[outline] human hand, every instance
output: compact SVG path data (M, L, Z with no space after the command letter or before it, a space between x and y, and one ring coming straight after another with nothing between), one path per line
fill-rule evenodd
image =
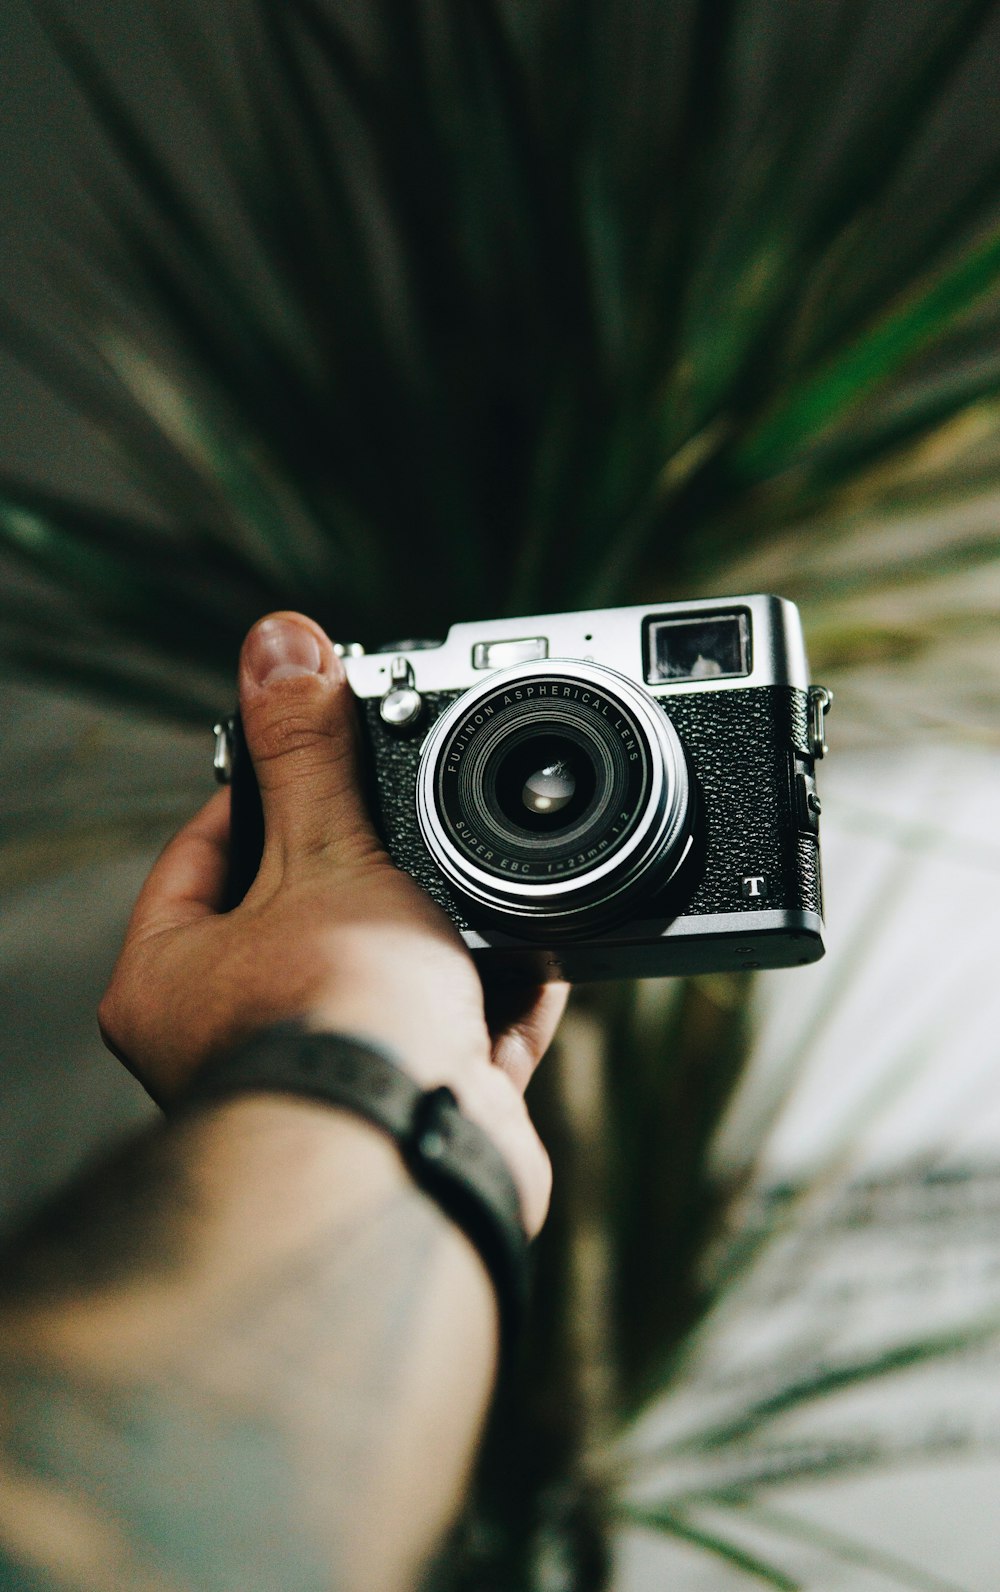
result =
M204 1062L279 1021L298 1020L315 1029L343 1032L386 1046L423 1087L448 1083L466 1113L493 1137L516 1178L529 1235L539 1230L547 1208L552 1173L523 1104L523 1091L558 1024L568 991L556 983L506 994L491 1032L478 973L453 925L414 881L392 864L375 834L359 793L352 698L340 660L320 626L301 615L282 613L261 620L244 643L240 667L240 711L262 798L266 840L258 876L243 902L229 913L221 911L228 858L229 792L219 792L165 849L140 894L99 1017L104 1041L160 1103L174 1099Z

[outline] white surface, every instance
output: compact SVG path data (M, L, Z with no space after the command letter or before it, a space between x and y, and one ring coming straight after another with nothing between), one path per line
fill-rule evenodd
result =
M787 1080L791 1088L768 1146L764 1170L770 1179L809 1175L849 1145L850 1162L860 1171L894 1165L918 1152L940 1154L951 1160L1000 1157L1000 758L995 751L956 743L836 752L820 770L829 951L815 967L768 974L759 982L760 1037L746 1089L720 1145L724 1157L740 1158L763 1085Z

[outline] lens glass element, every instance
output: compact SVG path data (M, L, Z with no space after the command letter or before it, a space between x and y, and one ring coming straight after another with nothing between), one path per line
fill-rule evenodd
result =
M522 801L526 809L534 816L555 814L567 806L577 793L578 780L569 764L562 759L537 770L526 780L522 790Z
M511 738L518 742L501 755L491 775L494 782L492 792L504 818L516 829L523 828L526 834L550 834L573 827L592 802L598 776L586 748L568 736L543 732Z

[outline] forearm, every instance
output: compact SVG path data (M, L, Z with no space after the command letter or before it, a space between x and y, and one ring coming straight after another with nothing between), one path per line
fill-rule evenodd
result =
M128 1223L128 1254L89 1292L72 1280L70 1256L42 1238L4 1315L2 1381L4 1417L0 1531L16 1557L50 1575L39 1585L232 1591L404 1587L410 1585L457 1509L489 1397L496 1351L496 1311L490 1281L471 1245L412 1183L390 1141L351 1117L296 1100L245 1098L150 1143L154 1182L170 1184L162 1210ZM115 1246L116 1227L96 1206L74 1223L86 1246Z

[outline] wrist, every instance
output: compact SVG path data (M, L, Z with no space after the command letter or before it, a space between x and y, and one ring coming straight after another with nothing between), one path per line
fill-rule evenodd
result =
M502 1344L508 1360L521 1323L527 1284L527 1234L521 1214L521 1192L490 1135L462 1113L454 1093L447 1085L424 1090L392 1057L353 1036L310 1032L301 1025L283 1025L260 1033L243 1046L219 1058L202 1071L174 1109L184 1116L244 1094L289 1095L358 1114L390 1139L413 1180L470 1240L494 1282L500 1314Z
M478 1067L489 1065L488 1043L485 1034L479 1043L463 1035L461 1041L442 1024L416 1022L410 1012L396 1013L387 1001L380 1010L366 995L355 998L345 994L334 999L313 1004L297 1019L290 1020L307 1032L350 1035L391 1055L396 1064L423 1089L446 1085L459 1094L463 1091L466 1077Z
M391 1010L376 1012L369 1001L352 1002L347 997L311 1006L299 1024L308 1033L345 1035L384 1051L423 1091L445 1086L452 1090L464 1115L485 1133L504 1161L518 1191L523 1224L530 1237L537 1235L547 1213L550 1177L547 1159L539 1144L520 1091L506 1073L492 1064L485 1028L480 1043L470 1038L461 1044L438 1023L432 1028L398 1021Z

